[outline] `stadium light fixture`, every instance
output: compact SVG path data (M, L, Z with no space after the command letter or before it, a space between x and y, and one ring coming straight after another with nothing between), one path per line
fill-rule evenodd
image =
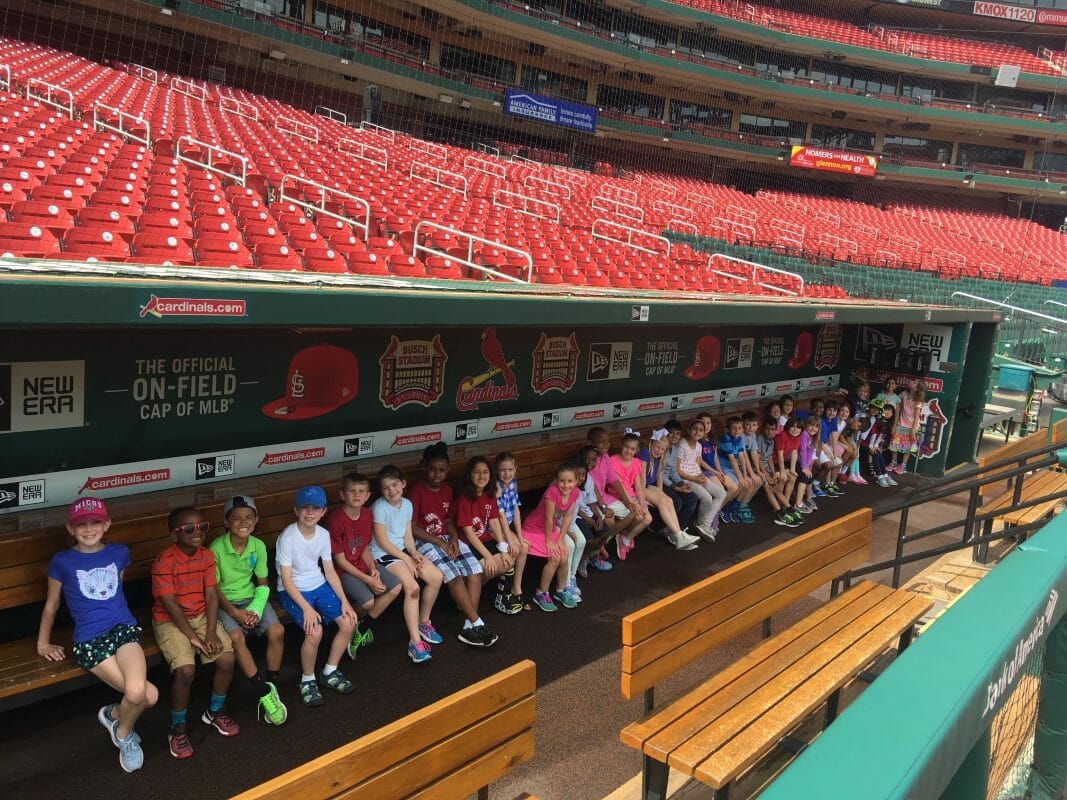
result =
M439 96L439 101L445 104L452 104L455 99L452 95L445 93L441 93Z
M1067 195L1067 185L1061 185L1059 192L1060 195Z
M463 98L459 104L460 108L466 110L470 109L472 105L470 100Z

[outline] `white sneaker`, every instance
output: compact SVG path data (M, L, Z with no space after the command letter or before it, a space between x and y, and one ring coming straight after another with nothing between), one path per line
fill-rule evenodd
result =
M886 481L889 486L897 486L898 484L888 473L884 476Z
M674 543L677 550L688 550L695 549L701 538L690 534L686 531L681 531L678 535L674 536Z
M693 525L691 527L699 537L713 543L715 540L715 535L711 532L699 525Z
M876 480L879 486L884 488L888 488L890 484L888 483L886 475L879 475Z

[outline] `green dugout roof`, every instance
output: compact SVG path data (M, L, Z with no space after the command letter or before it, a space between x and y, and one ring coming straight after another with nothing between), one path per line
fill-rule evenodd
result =
M959 766L1016 685L1029 653L1040 647L1067 607L1067 516L1060 516L1023 544L961 598L907 650L760 796L762 800L791 800L816 797L820 800L878 800L898 798L929 800L940 796Z
M73 265L68 269L39 262L0 263L0 327L55 326L89 327L139 324L215 326L344 326L561 325L582 326L627 324L716 325L804 324L834 322L845 324L993 322L1000 320L997 312L884 301L805 299L783 296L709 295L678 292L646 292L589 287L392 279L308 274L293 275L199 268L138 267L131 265ZM166 314L153 313L159 300L177 301ZM226 301L226 306L203 306L202 301ZM201 302L200 306L182 308L181 301Z

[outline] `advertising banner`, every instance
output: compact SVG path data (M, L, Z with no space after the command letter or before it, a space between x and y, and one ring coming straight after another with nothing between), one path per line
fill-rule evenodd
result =
M596 131L597 115L597 107L557 98L538 95L518 89L507 89L503 109L507 114L589 133Z
M867 177L875 177L878 167L878 159L874 156L811 146L794 145L791 149L790 166L840 173L847 173Z
M857 350L854 327L830 325L743 327L499 327L289 330L247 329L224 336L213 330L144 329L135 336L124 330L7 332L0 345L0 437L0 512L59 504L90 493L113 496L417 450L437 441L469 442L646 416L655 423L699 409L759 403L787 392L834 390L854 364L841 358Z

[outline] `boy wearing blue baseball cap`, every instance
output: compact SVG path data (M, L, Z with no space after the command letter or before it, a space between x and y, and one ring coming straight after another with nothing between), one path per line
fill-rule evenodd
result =
M282 532L276 543L279 600L293 621L304 629L305 637L300 652L302 675L299 689L301 700L310 707L322 706L323 700L315 674L315 662L324 627L332 621L337 623L338 629L333 638L322 674L327 686L342 694L352 693L354 686L337 667L352 635L356 622L356 615L345 595L332 561L329 531L318 525L326 511L327 501L325 491L320 486L307 486L297 492L294 505L296 520Z

